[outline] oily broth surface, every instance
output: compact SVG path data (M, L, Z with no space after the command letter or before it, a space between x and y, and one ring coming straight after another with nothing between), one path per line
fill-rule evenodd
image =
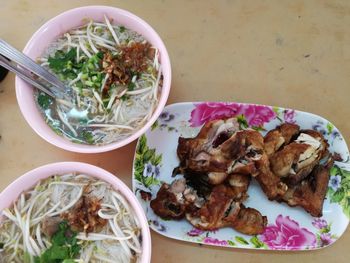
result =
M40 64L55 74L67 85L73 89L68 96L68 102L60 100L56 101L39 92L35 92L35 99L46 122L56 133L76 143L99 145L104 145L125 139L141 128L151 117L158 103L162 84L162 76L158 50L148 44L146 40L139 34L122 26L113 25L113 29L118 38L119 44L113 43L114 39L106 24L90 22L86 25L70 31L59 38L47 48L42 57L38 60ZM128 47L136 46L138 44L148 46L147 50L154 51L154 58L145 57L146 68L139 72L132 72L126 67L126 71L129 78L127 83L120 83L116 81L109 83L114 73L109 74L104 67L106 54L117 57L122 55ZM70 52L74 54L63 70L53 68L52 58L55 58L56 52L62 52L61 56L63 61ZM82 49L87 49L90 58ZM107 92L103 89L109 84ZM64 69L72 66L72 70ZM90 46L89 37L93 44ZM85 32L90 31L93 35ZM75 53L71 51L75 48Z

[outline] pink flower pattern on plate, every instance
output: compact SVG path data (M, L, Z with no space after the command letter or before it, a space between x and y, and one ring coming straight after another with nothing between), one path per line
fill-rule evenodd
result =
M321 246L325 246L329 245L333 243L333 241L332 237L330 233L322 233L320 236L320 238Z
M259 105L251 105L245 104L235 103L213 102L215 103L207 102L195 104L195 108L191 113L191 117L189 121L192 127L200 126L209 121L224 118L234 117L236 116L243 115L247 121L248 125L252 127L262 127L266 123L277 117L276 114L271 107L267 106Z
M225 103L221 102L215 103L206 102L206 103L195 104L195 108L191 113L191 117L190 122L192 127L195 127L200 126L205 123L212 120L223 118L227 118L231 117L236 116L239 110L240 106L239 104L235 103Z
M321 218L317 218L312 221L312 225L318 229L320 229L320 230L327 227L328 226L327 221Z
M304 228L301 228L297 222L293 220L288 216L284 217L280 215L276 218L275 225L270 225L266 227L264 233L259 236L262 242L264 242L268 247L272 249L285 250L297 250L311 248L316 245L316 238L315 234Z
M194 228L186 233L188 234L187 235L195 237L193 236L199 236L204 233L204 231L196 228Z
M247 105L241 104L241 108L239 113L244 115L247 121L249 126L254 127L262 127L263 125L276 117L276 113L273 111L271 107L260 105Z
M295 110L289 109L287 109L283 111L284 120L285 122L294 124L296 123L295 116L296 115Z
M202 241L206 244L209 244L219 246L228 246L228 242L225 240L218 240L217 238L207 237Z

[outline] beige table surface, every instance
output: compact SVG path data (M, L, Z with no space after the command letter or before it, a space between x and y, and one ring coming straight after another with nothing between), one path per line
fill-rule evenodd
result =
M168 103L187 101L232 101L258 103L283 106L316 113L332 121L342 132L348 142L350 138L350 106L350 0L340 1L251 1L247 0L205 1L136 1L16 0L0 0L0 36L21 50L34 31L50 18L70 8L94 4L103 4L124 8L138 15L151 24L164 40L171 57L173 77L172 88ZM76 154L63 151L47 143L34 133L22 117L16 102L14 87L14 77L11 73L0 85L0 191L12 181L26 171L44 164L60 161L81 161L97 165L119 176L126 184L131 185L131 171L135 142L123 148L107 153L90 155ZM172 240L152 232L152 262L269 262L349 262L350 252L350 231L349 227L340 240L329 248L310 252L274 252L225 249L194 245Z

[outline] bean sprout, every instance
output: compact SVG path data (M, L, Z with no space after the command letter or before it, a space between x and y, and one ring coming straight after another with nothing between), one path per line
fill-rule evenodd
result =
M49 70L63 79L64 83L71 88L72 101L58 100L44 107L40 104L40 91L36 95L40 109L48 124L59 134L74 142L88 144L105 145L128 137L141 128L152 115L159 99L162 83L162 74L159 49L149 45L150 56L145 56L145 67L139 72L130 74L128 82L119 82L114 79L117 73L105 70L106 53L113 57L123 57L124 48L129 47L136 43L148 44L142 35L121 25L112 24L108 17L104 16L104 22L89 21L83 26L69 31L49 46L38 62ZM51 64L52 58L56 58L57 52L61 52L59 56L66 56L73 49L77 52L71 54L69 63L65 64L65 68L58 72ZM62 64L57 63L57 67Z
M1 256L4 262L22 262L25 254L29 257L30 262L34 262L34 257L40 255L51 246L50 239L45 235L43 222L44 218L60 217L63 212L69 211L80 199L84 191L88 192L84 194L101 199L101 207L97 214L106 221L106 225L101 229L88 233L78 233L77 238L80 248L79 256L74 262L89 262L93 263L106 262L138 262L142 249L140 228L135 214L126 199L118 192L105 182L93 178L84 174L72 174L58 175L42 181L32 189L20 195L19 199L15 202L11 208L6 208L1 212L5 219L0 224L0 241L3 245Z

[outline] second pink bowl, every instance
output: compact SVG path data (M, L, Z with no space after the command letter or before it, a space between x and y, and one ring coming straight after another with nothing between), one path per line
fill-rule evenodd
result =
M0 221L1 219L1 211L5 208L10 207L18 198L22 192L28 190L35 185L41 180L56 174L62 174L76 172L80 172L102 180L110 184L124 196L133 209L141 227L142 239L142 252L140 262L143 263L149 263L151 258L151 237L147 219L141 206L132 192L122 181L112 174L98 167L88 164L76 162L62 162L60 163L54 163L42 166L26 173L10 184L5 190L0 193Z

